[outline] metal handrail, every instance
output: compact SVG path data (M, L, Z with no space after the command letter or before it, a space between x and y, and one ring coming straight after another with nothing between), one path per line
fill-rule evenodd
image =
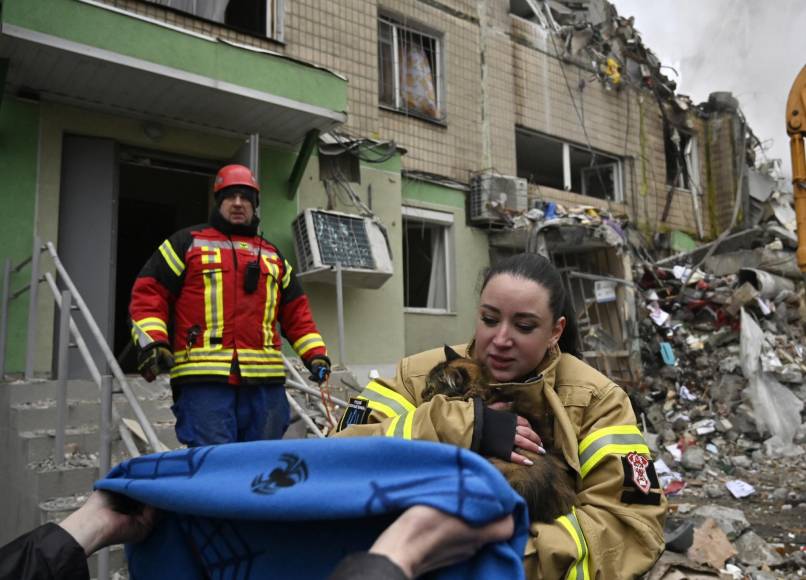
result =
M91 332L103 354L110 369L131 408L147 439L149 445L153 451L160 451L163 447L156 434L153 427L133 393L124 374L105 339L101 331L81 296L60 260L52 242L46 242L47 249L62 280L72 295Z
M77 326L71 316L69 322L70 333L77 348L94 381L101 391L101 395L103 400L104 392L103 379ZM122 422L117 410L113 406L112 411L112 423L118 426L118 430L122 440L130 456L136 457L140 455L129 428ZM57 286L54 277L49 273L45 273L44 278L48 284L53 295L58 308L62 309L62 297ZM100 471L105 472L102 463Z
M62 311L64 299L76 305L71 308L80 310L111 371L144 433L150 448L154 451L160 451L166 448L158 438L151 423L143 411L125 376L84 300L66 270L52 242L41 245L39 238L35 236L32 255L12 268L10 260L6 259L0 306L0 376L4 375L9 302L29 290L30 299L25 377L29 380L33 378L33 355L37 314L36 302L39 282L45 281L53 296L56 306ZM71 336L81 356L94 381L101 391L102 398L110 394L104 393L104 380L78 327L69 312L62 312L60 332L60 361L66 356L67 336ZM111 422L117 425L121 437L129 454L136 457L139 453L129 428L113 406ZM320 395L317 390L306 385L305 381L286 357L281 356L289 375L286 385L311 395ZM64 440L63 426L66 385L66 364L60 364L59 425L56 436L57 445ZM63 293L59 290L53 275L48 272L39 277L39 256L46 250L51 257L57 273L67 290ZM31 283L10 295L10 276L22 270L29 262L31 266ZM301 417L311 431L319 437L325 436L302 408L288 393L289 403ZM329 397L336 405L346 407L348 403L335 397Z
M25 377L28 381L33 378L33 353L35 346L38 286L40 282L45 281L52 293L57 307L61 310L63 301L62 295L57 286L53 276L49 273L39 277L39 260L41 252L46 251L50 254L57 272L67 289L65 295L69 294L70 300L82 314L111 371L144 433L150 448L154 451L160 451L166 448L158 438L151 423L143 411L128 382L91 313L61 261L52 242L42 245L39 238L35 235L32 255L13 268L9 259L5 263L0 310L0 377L5 371L5 352L8 323L8 306L9 302L26 291L30 291ZM102 398L107 395L103 392L104 381L77 326L68 312L62 319L67 321L62 336L71 335L94 381L101 391ZM131 456L138 456L139 452L128 427L121 419L116 409L112 408L112 422L117 425L122 440ZM31 263L31 282L10 296L10 279L12 274L19 272L27 263ZM61 440L58 432L56 440Z

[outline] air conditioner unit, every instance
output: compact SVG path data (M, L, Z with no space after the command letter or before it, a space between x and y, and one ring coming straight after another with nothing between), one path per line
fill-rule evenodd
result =
M307 281L336 283L335 267L338 262L341 266L343 285L364 288L379 288L393 275L393 266L386 238L380 226L369 218L340 212L311 209L306 209L293 221L293 228L297 261L297 275Z
M483 173L472 176L470 194L470 222L476 225L502 224L506 221L501 212L496 211L496 208L520 212L527 211L527 180L523 178Z

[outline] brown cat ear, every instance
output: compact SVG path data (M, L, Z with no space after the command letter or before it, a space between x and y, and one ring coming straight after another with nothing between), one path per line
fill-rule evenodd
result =
M447 361L451 361L463 358L463 357L449 346L444 344L444 351L445 357Z

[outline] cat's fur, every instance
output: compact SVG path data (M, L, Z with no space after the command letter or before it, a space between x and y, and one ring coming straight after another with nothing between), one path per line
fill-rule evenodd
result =
M539 455L518 449L518 453L531 459L535 465L527 466L493 458L489 459L502 473L513 487L526 501L532 521L551 522L557 517L569 513L576 499L575 479L560 454L550 449L550 443L541 432L541 425L530 408L519 408L518 401L513 401L513 412L528 419L532 427L542 438L547 455ZM445 345L446 360L436 365L428 374L422 396L424 401L429 401L436 395L466 398L480 397L486 404L502 400L490 387L491 377L487 368L472 359L460 355Z

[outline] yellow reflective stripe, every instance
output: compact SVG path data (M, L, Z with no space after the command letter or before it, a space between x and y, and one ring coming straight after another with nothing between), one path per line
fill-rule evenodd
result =
M211 248L205 245L201 247L202 252L201 256L201 260L203 264L217 263L221 263L221 249L216 247Z
M414 414L417 411L411 411L411 412L396 416L389 425L389 427L386 431L387 437L398 437L411 440L411 427L414 422Z
M239 350L238 355L239 361L245 363L268 363L282 364L282 356L278 353L263 353L245 354Z
M263 259L269 271L269 275L266 278L266 298L263 322L264 346L268 347L272 345L274 340L274 314L279 294L276 281L277 275L277 266L264 256Z
M628 435L641 434L636 425L617 425L599 429L592 432L582 440L579 446L579 452L580 454L584 453L586 449L596 441L602 437L610 435Z
M203 271L204 287L205 319L204 347L208 349L212 348L211 341L212 337L220 338L222 334L223 308L223 272L219 269Z
M285 372L282 367L278 367L266 365L262 365L254 368L241 366L240 370L241 377L247 378L266 377L285 377Z
M309 333L297 340L293 345L294 350L301 356L313 349L319 347L325 348L325 344L320 334L316 333Z
M396 414L395 410L384 404L367 398L361 395L358 395L357 399L367 400L369 408L379 412L383 414L387 417L398 417L401 415L397 413Z
M605 457L609 455L626 455L632 452L649 456L650 450L646 444L628 443L630 444L616 444L606 445L600 448L587 460L581 464L580 474L583 478Z
M299 356L304 356L306 353L315 348L325 348L325 344L322 339L315 341L308 344L302 349L298 352Z
M390 424L386 431L385 436L388 437L393 437L398 436L396 433L398 427L398 423L399 423L402 416L397 414L390 423ZM372 407L371 403L369 407Z
M572 506L572 511L567 515L558 517L556 521L568 532L575 544L577 549L577 558L575 562L569 569L565 577L568 580L589 580L588 559L588 550L586 541L580 525L576 516L576 510Z
M132 321L132 327L131 332L134 343L142 348L153 342L153 338L147 332L152 331L161 332L167 335L167 326L161 319L154 317L149 317L138 321Z
M198 348L193 348L188 351L181 349L175 353L175 362L180 363L187 361L194 362L202 362L206 360L228 362L232 360L234 350L230 349L209 350Z
M407 412L415 410L415 406L400 394L393 390L375 381L370 381L360 395L371 401L375 401L384 404L393 408L400 409L393 414L403 414Z
M229 376L230 372L230 363L200 362L202 363L187 363L175 365L171 370L170 374L171 378L193 375L206 375Z
M580 475L584 478L603 458L609 455L624 455L631 452L649 455L650 451L636 425L620 425L603 428L593 432L583 439L579 446Z
M415 410L401 415L396 415L392 420L385 434L388 437L396 437L408 440L412 440L412 429Z
M184 270L185 266L174 250L169 240L165 240L158 248L168 266L169 266L176 276L181 276Z
M148 317L134 321L132 321L142 328L151 327L159 327L164 330L167 330L167 325L165 321L157 317Z
M290 282L292 268L288 261L284 260L283 262L285 271L285 273L282 279L282 286L284 289L287 288Z
M408 440L412 440L412 431L413 421L416 410L405 413L402 415L398 415L393 422L395 426L394 432L394 436Z

